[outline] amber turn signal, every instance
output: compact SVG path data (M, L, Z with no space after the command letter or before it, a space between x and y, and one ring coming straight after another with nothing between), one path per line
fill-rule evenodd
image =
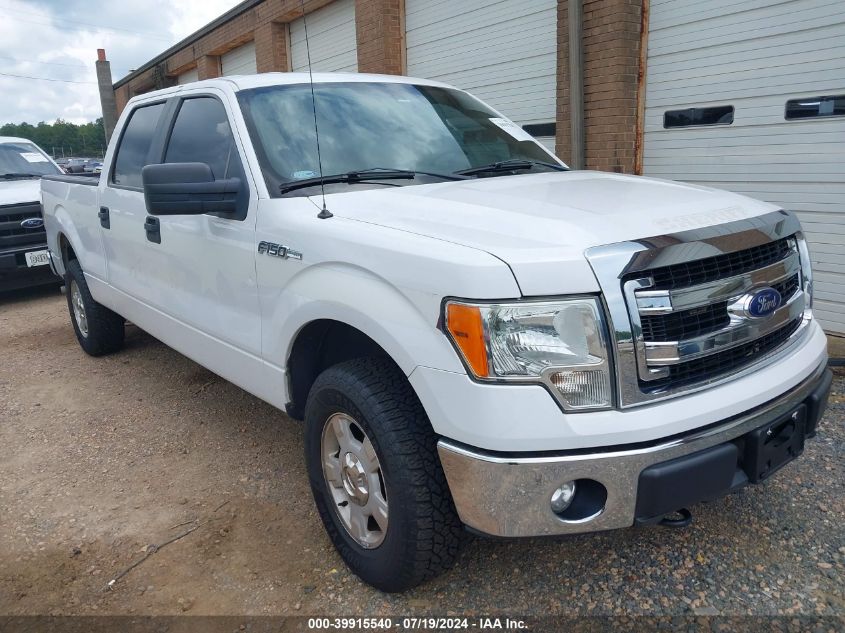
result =
M448 303L446 310L446 324L447 330L473 372L478 377L489 377L488 360L481 314L479 307L453 303Z

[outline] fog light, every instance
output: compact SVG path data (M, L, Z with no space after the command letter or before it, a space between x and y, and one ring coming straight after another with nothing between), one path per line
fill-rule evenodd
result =
M563 484L552 493L551 500L551 508L554 513L559 514L565 511L570 505L574 497L576 489L576 485L575 481L570 481Z

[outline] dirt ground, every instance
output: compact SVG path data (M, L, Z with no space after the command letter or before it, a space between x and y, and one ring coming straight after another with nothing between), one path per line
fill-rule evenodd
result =
M465 548L455 570L404 595L386 595L367 587L346 569L329 542L314 510L303 463L301 426L273 408L214 375L134 327L129 327L126 350L98 360L86 356L78 347L69 324L65 300L54 287L0 296L0 614L289 614L352 615L424 612L445 613L692 614L845 614L845 450L843 376L836 377L834 403L803 457L769 483L694 509L695 521L689 529L644 528L553 540L510 542L472 539ZM108 587L110 581L146 555L146 559ZM191 529L182 539L152 550Z

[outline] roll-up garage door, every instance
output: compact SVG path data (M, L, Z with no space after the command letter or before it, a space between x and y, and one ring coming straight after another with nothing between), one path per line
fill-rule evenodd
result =
M727 189L762 199L798 213L810 243L815 279L815 314L827 331L845 334L845 62L845 14L841 0L747 0L739 3L734 0L651 0L648 42L643 170L645 174Z
M338 0L306 16L312 68L316 72L357 72L357 48L354 0ZM296 72L308 72L308 58L305 39L305 24L302 18L290 23L291 68Z
M557 0L532 0L528 2L516 2L512 0L463 0L459 2L447 2L435 0L405 0L406 16L407 75L442 81L470 91L517 123L524 126L553 151L556 113Z
M226 53L221 56L221 72L223 76L232 75L255 74L257 71L255 46L254 42L249 42Z
M184 84L193 82L198 81L198 69L193 69L179 75L177 79L178 84Z

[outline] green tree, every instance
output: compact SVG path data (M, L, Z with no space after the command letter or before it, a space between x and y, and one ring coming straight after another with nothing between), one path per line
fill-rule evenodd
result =
M26 122L20 123L10 123L0 126L0 136L13 136L25 138L30 140L55 157L68 156L102 157L106 144L102 117L94 121L82 124L75 124L59 119L53 123L41 122L35 125Z

